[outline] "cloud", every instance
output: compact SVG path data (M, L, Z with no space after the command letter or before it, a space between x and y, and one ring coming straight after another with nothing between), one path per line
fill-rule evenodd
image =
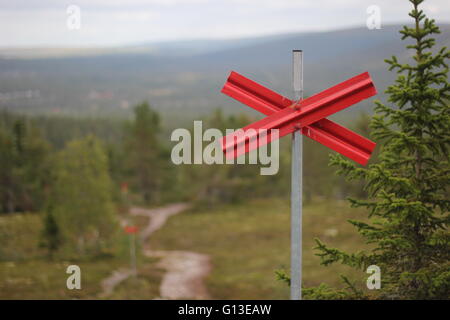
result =
M22 10L26 11L31 10L42 10L59 8L71 5L76 5L85 9L100 9L105 10L117 8L123 9L124 8L136 8L136 9L144 7L158 6L167 7L179 5L196 5L210 3L210 0L57 0L59 1L51 0L0 0L0 10Z

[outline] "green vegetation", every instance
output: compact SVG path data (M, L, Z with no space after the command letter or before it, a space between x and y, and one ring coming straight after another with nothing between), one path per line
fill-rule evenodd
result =
M151 238L151 247L168 250L190 250L210 255L213 266L212 273L207 279L207 286L213 298L234 299L288 299L288 288L276 279L275 270L288 268L289 262L289 204L285 199L276 199L254 200L238 205L221 205L213 209L193 209L169 219L168 223ZM118 238L119 248L116 255L89 256L84 258L48 260L44 249L36 246L44 226L38 214L17 214L0 217L0 234L3 234L0 268L0 299L36 299L63 299L70 298L91 299L98 298L101 291L101 282L115 270L128 267L128 238L123 234ZM321 237L346 250L359 250L365 247L350 225L346 223L346 219L360 219L362 210L350 210L343 202L314 201L304 209L304 276L306 285L315 286L325 282L338 286L340 281L339 274L346 274L362 287L367 275L360 272L356 273L346 266L334 268L318 268L319 260L312 250L314 237ZM159 285L163 272L156 267L155 260L143 257L140 253L138 257L138 277L128 279L116 287L110 299L152 299L158 297ZM66 290L65 283L67 277L65 270L71 264L78 264L82 270L82 290ZM147 219L137 219L138 225L144 226Z
M290 227L289 202L284 199L276 199L248 200L244 204L219 206L212 209L192 209L168 221L167 225L152 236L151 246L167 250L189 250L210 255L213 267L212 272L207 279L207 284L213 299L288 299L290 290L282 283L276 280L275 271L289 267L289 237ZM341 273L348 275L350 279L357 281L358 287L363 287L368 274L356 272L345 266L338 266L332 269L318 267L320 261L313 251L315 237L325 238L331 242L348 250L360 250L366 247L358 235L354 234L352 227L345 221L349 219L361 219L362 210L350 210L343 202L315 200L304 208L304 229L303 233L304 245L304 278L306 286L315 286L325 282L339 286Z
M0 216L0 285L0 299L99 299L102 291L101 282L117 269L123 269L129 267L129 251L127 235L123 234L117 237L118 247L115 255L93 255L82 257L75 257L64 259L56 257L52 260L47 259L45 249L37 246L41 238L41 231L44 225L39 214L22 213L12 215ZM158 296L159 283L162 271L155 267L155 260L146 258L138 254L138 277L129 279L120 284L111 296L106 298L127 299L152 299ZM66 271L68 266L73 264L80 265L82 290L67 290L66 285L67 276Z
M82 141L88 136L95 140L99 140L101 152L106 154L107 158L103 166L107 167L109 177L112 181L111 192L114 201L122 206L126 205L118 187L125 182L130 186L129 203L153 206L174 201L194 201L210 206L222 203L237 203L249 197L253 198L273 196L282 197L289 193L289 172L290 168L289 139L282 139L280 145L280 168L278 174L269 176L260 176L258 165L174 165L170 159L172 143L167 127L161 127L162 118L145 102L136 106L133 120L57 117L36 116L32 117L6 112L0 112L0 148L7 150L0 155L0 160L4 165L0 176L2 180L0 199L0 212L41 211L48 210L50 191L54 189L55 177L63 161L56 155L66 152L69 145L74 141ZM360 187L356 184L337 180L327 162L328 149L306 138L305 143L305 173L304 180L307 200L311 199L311 195L339 199L348 194L360 193ZM215 128L222 130L241 127L255 120L247 115L227 116L218 110L203 119L204 129ZM24 149L19 155L15 143L14 125L19 122L24 124ZM364 117L354 123L357 132L364 132L368 130L367 123ZM192 123L184 123L187 129L192 128ZM26 172L24 176L19 174Z
M101 291L101 282L115 270L129 268L129 249L128 238L119 229L119 206L123 205L118 193L118 185L134 165L126 166L123 160L124 140L110 138L128 135L125 122L98 120L74 120L61 118L29 117L3 112L0 117L0 161L2 168L0 175L0 212L10 213L0 217L0 298L43 298L47 299L62 298L98 298ZM113 298L155 298L158 293L159 270L154 267L154 260L143 257L138 251L139 267L138 277L120 284ZM80 265L82 272L82 291L71 291L65 288L66 275L65 269L71 264Z
M42 139L37 129L29 125L28 121L23 117L18 117L10 123L0 122L0 153L0 212L8 212L37 210L45 200L45 187L48 182L48 159L49 145L46 141Z
M156 201L160 196L162 180L162 159L161 154L162 150L157 136L160 131L160 121L158 113L152 110L146 102L136 106L134 110L135 114L135 121L129 126L125 149L127 160L127 168L130 168L133 179L133 185L139 192L142 196L142 201L147 204Z
M62 237L60 229L54 217L53 212L49 211L46 215L44 219L44 225L42 235L42 240L40 244L42 248L47 248L50 259L52 259L55 252L61 247L62 243Z
M64 150L57 155L54 171L54 181L48 206L49 214L54 215L57 224L61 229L65 242L75 248L80 255L84 255L87 249L95 248L95 252L99 253L106 248L110 248L118 228L117 214L112 201L112 183L108 173L107 157L102 148L99 141L92 137L88 137L82 140L71 141Z
M372 244L372 250L349 254L345 248L339 250L327 246L317 239L317 249L323 265L329 265L338 262L362 271L372 264L381 268L382 288L374 293L378 298L391 299L450 299L450 237L448 231L450 216L450 164L449 160L450 134L450 115L449 111L450 85L448 81L448 66L446 62L450 57L450 51L444 47L434 54L431 50L435 43L431 35L441 32L432 19L428 19L419 7L423 0L409 0L414 5L410 15L414 20L414 26L401 29L402 39L411 39L415 42L407 47L414 53L412 64L398 62L396 57L386 61L390 66L390 70L397 70L399 75L395 83L387 89L389 106L377 101L376 113L371 122L373 136L379 141L383 141L378 162L366 168L360 168L339 156L333 156L331 163L339 167L339 173L350 179L363 179L369 199L349 199L353 207L367 209L370 223L358 220L349 221L368 244ZM343 295L348 298L368 298L363 292L352 290ZM344 294L340 292L333 297Z

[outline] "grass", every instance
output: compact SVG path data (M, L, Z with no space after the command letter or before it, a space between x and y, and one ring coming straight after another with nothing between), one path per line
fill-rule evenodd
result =
M117 262L109 260L75 263L66 261L58 262L51 262L44 260L33 259L31 260L16 262L4 262L0 263L0 299L90 299L96 297L100 292L100 281L109 275ZM69 275L66 272L66 267L72 264L76 264L80 266L81 270L81 290L69 290L66 286L66 280Z
M276 280L275 269L289 269L290 218L289 211L289 202L281 199L267 199L265 200L253 200L241 205L222 206L215 209L192 210L170 219L165 227L157 232L151 239L151 245L156 248L167 250L190 250L210 255L213 266L212 272L207 279L207 284L213 298L220 299L288 299L290 290L285 283ZM344 274L355 280L361 288L364 283L365 275L338 264L327 267L320 266L319 259L312 250L315 245L314 238L319 238L331 246L346 250L356 251L366 247L352 226L345 221L349 219L361 219L365 216L361 211L350 209L345 202L331 202L327 201L317 202L304 206L303 229L303 284L308 287L316 286L323 282L333 286L343 287L339 275Z
M128 253L128 240L125 236L121 236L120 243L121 247L116 255L106 255L98 257L86 257L73 260L65 260L57 257L52 261L47 258L44 250L39 247L40 233L42 229L42 223L40 215L35 213L17 214L0 216L0 227L1 242L0 251L0 299L97 299L102 290L101 281L110 275L114 271L121 268L128 268L129 264ZM116 299L151 299L158 296L159 284L162 271L155 267L155 260L138 255L138 276L127 280L120 284L112 295L107 298ZM67 267L73 264L78 265L81 270L81 290L67 290L66 282L68 275L66 271Z
M138 275L135 277L131 277L119 284L115 289L112 295L107 298L112 299L129 299L134 300L139 299L150 300L159 297L159 284L164 271L155 267L155 259L145 258L147 257L141 257L138 266Z

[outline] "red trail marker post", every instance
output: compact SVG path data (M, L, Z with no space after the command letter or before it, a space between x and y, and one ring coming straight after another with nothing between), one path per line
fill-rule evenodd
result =
M294 93L294 101L284 97L235 72L231 73L222 90L223 93L245 104L268 116L243 128L240 133L233 133L223 138L221 142L222 148L226 158L235 158L271 142L274 138L270 133L270 129L279 129L279 137L292 133L291 214L291 300L301 300L302 264L302 159L303 145L302 134L351 159L359 164L366 165L376 145L375 143L327 119L327 117L376 94L376 90L368 72L363 73L303 100L303 52L299 50L293 50L292 84ZM260 138L260 130L267 132L267 136Z

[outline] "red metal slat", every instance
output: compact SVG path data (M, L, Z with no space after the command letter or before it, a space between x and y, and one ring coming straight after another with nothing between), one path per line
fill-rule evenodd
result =
M222 90L223 93L258 111L266 115L270 115L293 104L291 100L280 95L273 91L268 89L257 83L235 72L231 72L229 77Z
M301 127L308 125L358 102L375 94L375 89L368 73L364 73L306 99L298 103L299 111L292 108L286 108L252 124L245 127L244 131L251 129L282 129L287 126L291 127L286 134L295 130L294 124L299 122Z
M375 146L375 143L327 119L323 119L302 129L302 133L312 139L340 153L361 164L365 165L369 159ZM291 100L243 76L236 72L232 71L222 90L223 93L261 112L266 115L270 115L294 104ZM234 157L233 153L229 153L227 158Z
M258 138L258 130L279 129L279 138L297 130L297 126L304 127L309 125L360 101L376 94L376 90L368 73L366 72L343 82L320 93L303 100L297 104L299 111L292 108L286 108L243 128L245 135L241 135L236 133L224 137L222 141L222 146L226 153L227 157L233 156L233 152L236 148L237 152L234 156L238 156L262 145L260 143L247 146L250 140ZM272 141L273 136L269 135L268 143ZM252 129L257 130L252 133Z

